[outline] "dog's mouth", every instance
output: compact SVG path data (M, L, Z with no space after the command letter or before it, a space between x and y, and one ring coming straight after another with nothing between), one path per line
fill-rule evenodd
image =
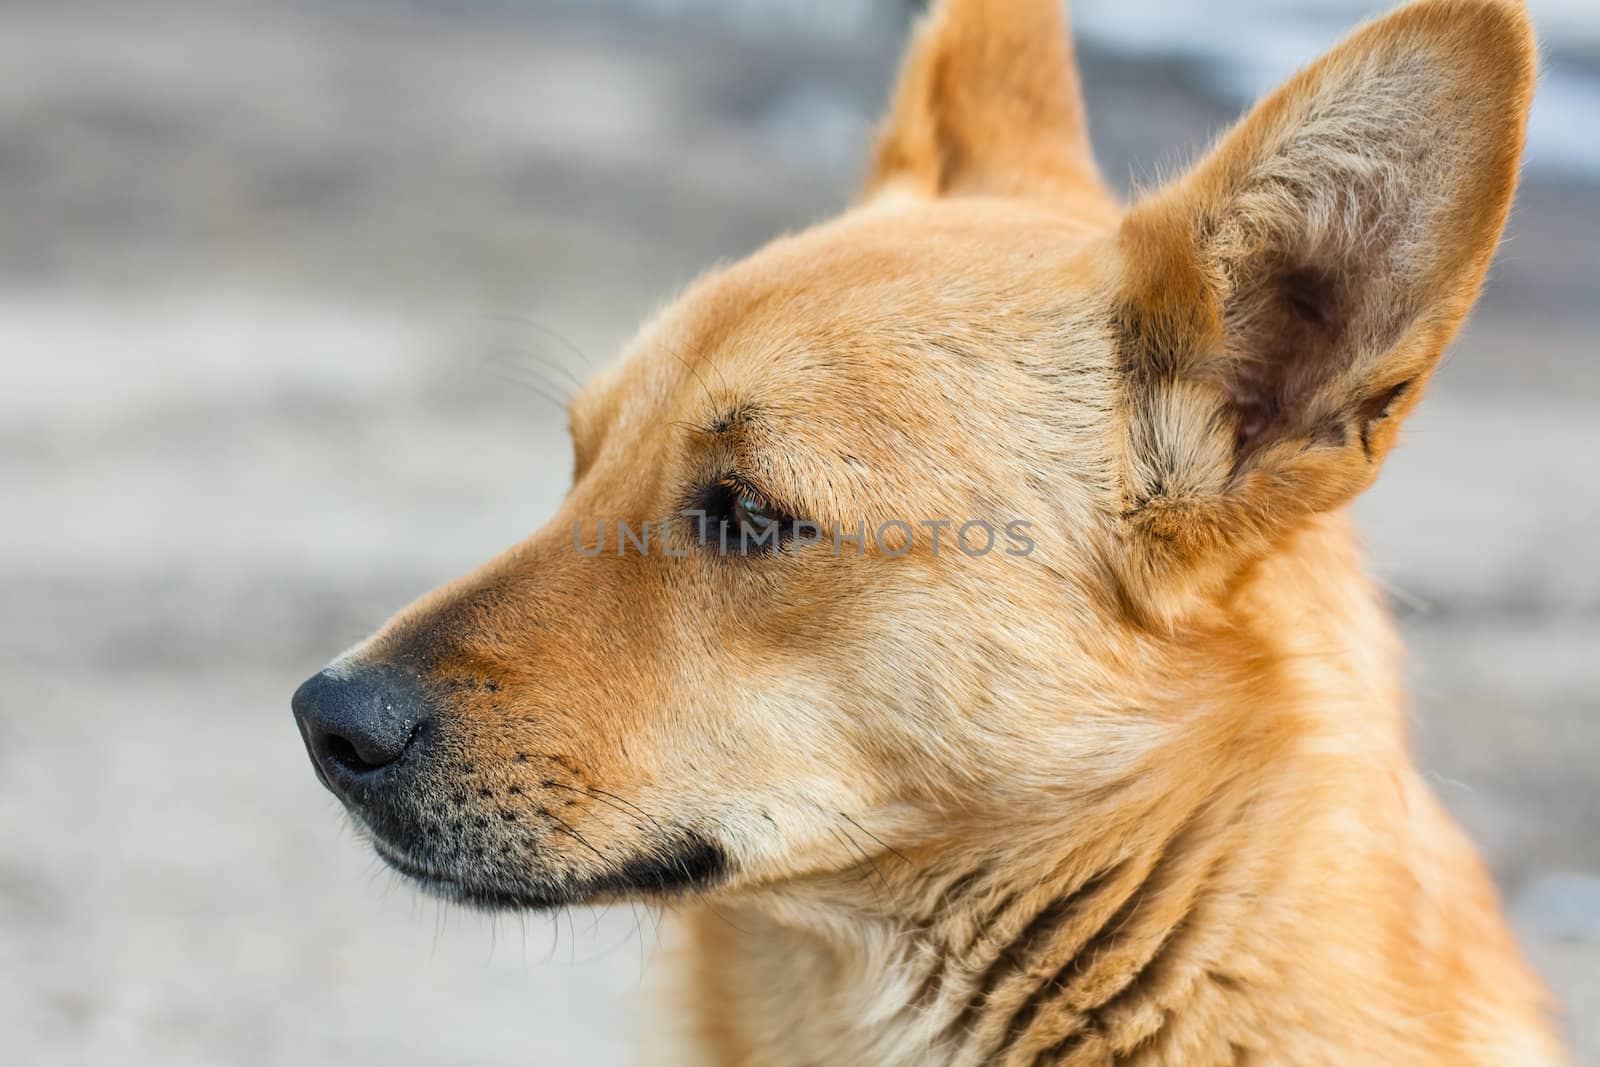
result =
M368 828L368 836L382 862L429 895L481 910L543 910L575 905L605 904L628 899L661 900L711 888L724 879L731 867L724 849L699 833L685 832L659 844L646 854L636 855L605 870L556 877L538 876L530 872L467 872L416 858Z
M384 863L427 894L452 902L484 910L549 909L579 902L560 892L541 893L489 884L410 858L375 836L371 839L375 850Z

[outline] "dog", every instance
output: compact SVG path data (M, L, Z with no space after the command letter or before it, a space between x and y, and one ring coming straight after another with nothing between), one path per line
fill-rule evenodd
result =
M1365 26L1261 102L1184 175L1124 206L1106 188L1091 153L1065 17L1057 0L948 0L929 12L912 42L857 206L695 282L572 402L573 486L550 525L469 575L422 598L296 691L292 708L315 767L388 864L432 894L483 909L539 909L623 901L670 905L675 994L689 1062L725 1066L868 1065L1548 1064L1562 1061L1544 993L1515 948L1482 864L1409 758L1395 633L1358 553L1345 506L1372 481L1480 288L1513 200L1537 60L1527 13L1511 0L1421 0Z

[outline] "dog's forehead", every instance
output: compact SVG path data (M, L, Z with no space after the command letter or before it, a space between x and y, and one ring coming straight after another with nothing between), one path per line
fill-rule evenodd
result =
M859 212L773 243L744 260L709 273L646 326L622 360L589 385L574 403L574 430L595 433L676 422L712 426L731 414L760 412L763 426L802 435L885 417L913 419L952 407L1004 410L1018 399L1000 386L998 371L1023 351L1033 358L1093 313L1105 276L1101 233L1049 211L982 202ZM954 378L997 388L959 393Z

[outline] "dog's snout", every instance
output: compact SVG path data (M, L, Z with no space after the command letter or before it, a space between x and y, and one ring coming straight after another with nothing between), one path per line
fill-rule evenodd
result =
M376 667L353 669L331 669L318 673L301 685L291 699L292 708L313 763L326 784L341 795L357 783L369 780L395 764L417 743L431 717L427 698L416 684L392 670Z

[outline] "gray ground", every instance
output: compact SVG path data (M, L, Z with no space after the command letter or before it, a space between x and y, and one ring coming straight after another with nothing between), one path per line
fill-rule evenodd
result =
M643 944L631 913L516 922L442 912L380 874L312 778L286 707L295 683L410 597L533 529L561 492L569 460L554 410L522 382L542 360L585 374L654 302L705 266L842 205L896 48L896 20L841 39L598 7L473 0L86 3L10 0L0 12L0 877L0 1059L16 1064L618 1064L638 1036ZM1600 457L1596 189L1528 182L1488 295L1379 487L1361 505L1377 567L1394 589L1412 650L1418 745L1444 796L1490 855L1530 952L1559 992L1584 1062L1600 1063ZM1206 138L1228 115L1190 90L1184 69L1090 54L1085 67L1103 155L1113 176L1150 175Z

